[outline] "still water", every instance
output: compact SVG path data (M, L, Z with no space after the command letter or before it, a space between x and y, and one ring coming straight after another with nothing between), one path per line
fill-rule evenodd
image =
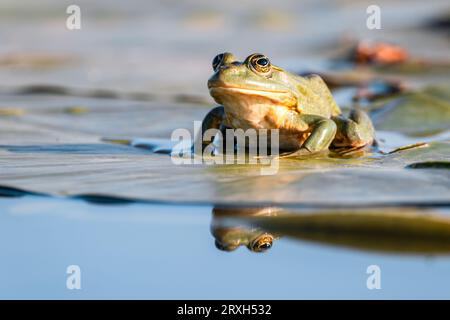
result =
M450 279L448 275L450 260L448 255L398 254L370 251L297 240L284 236L274 242L272 248L263 253L252 252L243 246L232 252L222 251L216 248L211 230L213 221L212 206L190 206L158 205L143 203L117 204L93 204L85 201L33 196L19 198L2 198L0 202L0 240L1 252L0 279L0 298L77 299L87 298L184 299L265 299L355 298L370 299L411 298L449 298ZM66 289L66 267L77 264L81 270L81 290ZM366 284L369 275L365 272L370 265L378 265L381 270L381 289L368 290Z

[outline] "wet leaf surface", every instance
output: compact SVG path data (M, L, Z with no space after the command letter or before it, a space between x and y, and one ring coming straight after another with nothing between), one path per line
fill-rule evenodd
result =
M381 130L393 131L398 132L412 136L432 136L449 130L450 126L450 86L446 87L430 87L417 92L408 92L389 99L384 99L375 103L375 107L380 109L373 112L373 120L376 127Z
M168 139L175 128L193 129L193 120L200 121L208 109L194 104L162 103L157 102L145 103L87 98L77 99L89 112L76 113L54 112L70 102L74 103L73 98L50 96L45 100L53 101L52 105L44 105L31 96L21 102L15 96L15 100L27 113L19 118L0 117L1 128L0 143L1 185L55 195L100 195L121 198L180 203L218 203L265 204L270 203L296 205L313 204L360 205L378 203L446 203L450 197L449 181L450 177L448 170L408 170L404 168L413 163L428 161L446 161L450 156L450 144L446 142L429 142L426 148L401 148L412 141L397 137L395 142L388 131L379 131L386 143L381 142L379 147L388 152L400 147L394 154L384 154L373 150L362 155L350 156L329 155L306 158L280 159L278 174L265 176L260 174L267 165L232 164L224 165L191 164L175 165L169 155L155 153L154 150L169 150L174 143ZM443 114L447 105L429 104L428 126L444 128ZM410 108L419 108L410 103L398 106L395 115L405 121L403 117L409 117L408 123L416 121ZM376 122L390 129L392 115L387 113L386 120ZM395 128L410 128L400 125Z

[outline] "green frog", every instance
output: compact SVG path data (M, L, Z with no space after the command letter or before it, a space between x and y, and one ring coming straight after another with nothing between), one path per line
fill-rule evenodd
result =
M203 120L202 127L202 133L211 128L220 130L225 138L226 128L237 129L265 129L269 130L278 129L279 139L279 150L284 151L291 155L307 155L327 151L332 148L337 149L358 149L372 144L374 140L374 128L368 115L361 110L352 110L347 118L343 116L341 111L324 81L319 76L315 75L304 77L290 73L272 64L266 55L256 53L249 56L242 62L237 60L232 53L221 53L214 58L212 64L214 73L208 81L208 86L210 94L219 105L210 111ZM213 142L212 139L202 140L203 148Z

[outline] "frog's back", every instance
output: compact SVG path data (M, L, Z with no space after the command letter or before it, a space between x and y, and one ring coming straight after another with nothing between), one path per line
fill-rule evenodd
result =
M296 77L299 83L298 88L300 95L299 103L297 107L299 112L305 114L313 114L322 116L327 118L341 114L341 110L335 101L328 87L321 77L317 75L313 75L306 77Z

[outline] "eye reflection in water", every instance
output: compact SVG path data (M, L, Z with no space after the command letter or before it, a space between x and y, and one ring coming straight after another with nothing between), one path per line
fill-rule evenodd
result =
M265 252L272 248L274 242L278 237L272 233L267 232L259 227L255 227L250 224L245 222L245 219L250 219L253 217L268 217L276 215L277 209L269 207L267 208L247 208L243 209L229 208L223 208L215 207L212 212L211 232L215 239L215 245L219 250L231 252L242 246L246 246L250 251L258 253Z

